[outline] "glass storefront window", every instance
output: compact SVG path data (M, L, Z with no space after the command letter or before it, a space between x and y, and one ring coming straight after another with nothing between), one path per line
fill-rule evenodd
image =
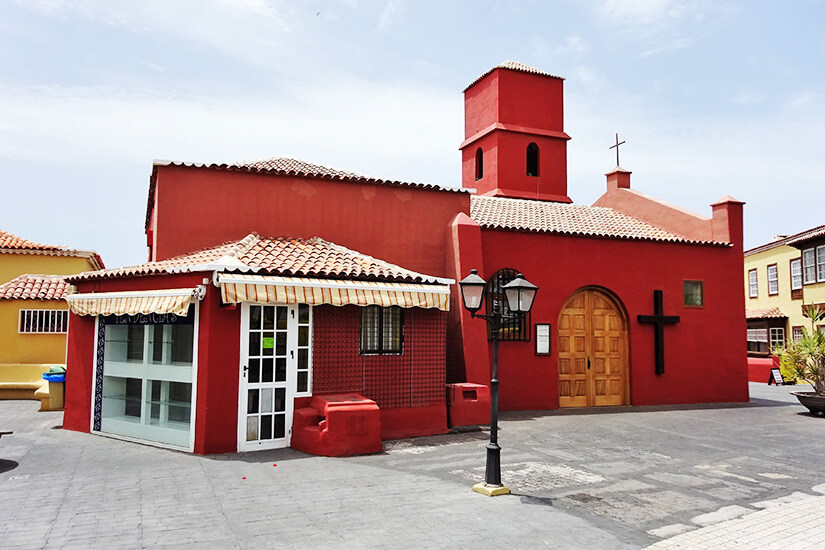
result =
M189 448L192 411L192 375L194 332L194 312L188 316L159 315L115 316L105 318L103 389L100 431Z

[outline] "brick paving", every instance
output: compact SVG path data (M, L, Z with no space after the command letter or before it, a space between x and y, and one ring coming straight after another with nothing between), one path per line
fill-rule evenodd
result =
M503 478L514 494L491 499L471 492L470 485L483 478L485 431L386 442L383 454L339 459L310 456L290 449L203 457L58 429L62 413L38 413L34 401L0 401L0 430L13 429L15 434L0 439L0 548L491 548L495 547L581 549L783 549L825 548L818 527L825 524L825 461L821 444L825 418L808 416L786 389L753 384L750 404L630 408L505 414L501 426Z

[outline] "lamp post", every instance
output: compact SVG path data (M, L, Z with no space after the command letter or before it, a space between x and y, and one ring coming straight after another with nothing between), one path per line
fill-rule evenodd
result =
M498 367L499 333L502 324L503 310L486 315L476 313L481 307L487 282L477 274L477 269L472 269L470 274L459 282L464 306L470 313L473 318L480 317L490 324L493 341L493 362L491 384L491 406L490 441L487 447L485 481L472 486L474 491L490 496L509 494L509 488L501 484L500 449L498 442ZM510 311L520 316L531 310L538 287L527 281L518 273L516 278L502 287L504 291Z

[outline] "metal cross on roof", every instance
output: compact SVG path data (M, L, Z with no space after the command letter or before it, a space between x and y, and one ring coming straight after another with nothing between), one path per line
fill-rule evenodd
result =
M615 145L611 145L610 149L616 148L616 159L617 157L616 165L620 167L619 156L619 146L626 143L623 141L619 142L618 133L616 133L616 141Z

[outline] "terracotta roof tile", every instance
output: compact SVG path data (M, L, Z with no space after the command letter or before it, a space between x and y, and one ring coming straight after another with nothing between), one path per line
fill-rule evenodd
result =
M495 70L498 69L504 69L534 74L562 80L565 78L551 74L541 70L519 62L508 60L490 69L477 78L463 90L465 91L477 83Z
M396 281L434 283L439 282L438 278L411 271L385 261L377 259L316 237L309 239L263 238L253 233L243 239L161 261L143 264L136 266L88 272L70 277L68 281L76 281L198 271L252 272L275 275L382 281Z
M474 190L461 187L444 186L436 184L432 184L383 179L352 172L340 170L289 158L273 158L254 161L245 161L220 164L216 163L208 164L171 161L156 161L150 180L145 227L149 227L151 214L154 203L154 192L156 185L157 167L163 165L229 171L236 171L285 176L295 176L335 180L345 182L356 182L401 187L409 187L428 190L461 193L474 193Z
M100 269L105 267L101 257L95 251L77 250L64 246L50 245L46 245L29 241L5 231L0 230L0 253L25 254L56 256L67 256L82 257L87 259L92 269Z
M69 286L65 279L65 276L23 274L8 282L0 285L0 299L11 300L62 300L69 293Z
M0 230L0 248L5 249L26 250L57 251L68 250L68 247L48 245L32 242L7 232Z
M777 238L771 242L749 249L743 253L747 256L765 251L779 246L799 244L807 241L825 236L825 225L821 225L789 236L785 236L781 238Z
M471 198L471 217L482 227L488 229L564 234L580 236L702 244L729 246L729 243L691 240L609 208L521 199L475 196Z
M772 307L770 308L746 309L746 319L757 319L780 318L787 318L787 316L781 311L779 307Z

